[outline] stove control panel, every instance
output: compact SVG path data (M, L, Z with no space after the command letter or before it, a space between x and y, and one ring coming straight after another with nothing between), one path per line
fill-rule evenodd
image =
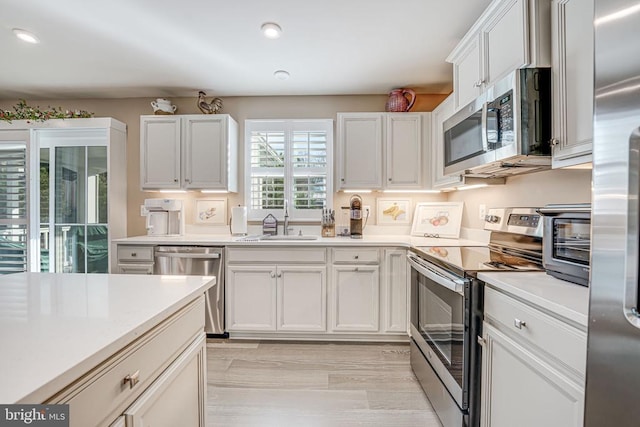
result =
M542 232L543 222L540 215L536 210L538 208L524 207L514 207L512 208L492 208L488 210L484 223L484 229L488 231L493 231L510 233L524 235L533 237L542 238Z
M527 215L517 214L510 214L507 225L536 228L538 226L540 219L540 215L536 214Z

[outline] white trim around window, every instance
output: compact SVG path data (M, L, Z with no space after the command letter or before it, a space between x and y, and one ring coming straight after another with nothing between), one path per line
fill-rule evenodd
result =
M285 199L288 205L290 221L306 221L315 220L320 221L322 207L332 208L333 199L333 119L284 119L280 120L245 120L245 203L248 209L248 220L261 221L269 214L273 214L278 220L283 220Z

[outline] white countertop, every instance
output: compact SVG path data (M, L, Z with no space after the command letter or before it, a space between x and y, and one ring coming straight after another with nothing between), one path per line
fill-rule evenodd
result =
M0 340L2 347L0 354L0 403L39 403L66 386L128 344L215 284L215 277L191 276L167 276L83 274L21 273L0 276Z
M518 297L545 309L585 327L588 327L589 288L554 278L544 272L494 272L492 273L479 273L478 278L493 287Z
M226 234L189 234L181 236L149 236L145 235L112 240L118 244L173 245L198 245L241 246L396 246L400 247L421 246L486 246L486 244L476 241L464 239L429 238L404 235L364 235L362 239L352 239L348 237L338 237L326 238L320 237L316 240L276 241L272 240L260 241L242 241L243 237L233 236Z

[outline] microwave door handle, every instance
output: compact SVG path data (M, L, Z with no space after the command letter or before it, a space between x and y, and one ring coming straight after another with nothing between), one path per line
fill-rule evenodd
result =
M484 102L481 111L481 128L482 138L483 152L489 152L488 139L488 134L487 136L488 129L488 125L487 121L488 117L488 102Z

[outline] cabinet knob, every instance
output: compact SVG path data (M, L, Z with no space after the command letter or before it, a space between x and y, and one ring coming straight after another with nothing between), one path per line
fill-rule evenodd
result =
M133 252L135 253L131 253L132 258L133 257L136 257L137 255L137 253Z
M554 147L560 143L560 141L556 138L552 138L550 142L553 147L554 145Z
M271 272L270 275L271 278L275 278L276 276L277 275L273 272Z
M359 259L359 255L355 255L354 258L354 259L358 260L356 259Z
M178 179L176 178L174 178L174 182L177 183L178 181Z
M525 321L515 318L514 321L514 326L518 329L522 329L522 328L527 326Z
M341 182L344 182L344 178L341 178Z
M388 178L388 181L392 181L392 178Z
M282 276L281 272L280 274L279 272L277 275L278 278L281 278Z
M138 369L135 373L127 375L123 380L123 384L126 385L128 382L131 390L140 380L139 377L139 371Z

